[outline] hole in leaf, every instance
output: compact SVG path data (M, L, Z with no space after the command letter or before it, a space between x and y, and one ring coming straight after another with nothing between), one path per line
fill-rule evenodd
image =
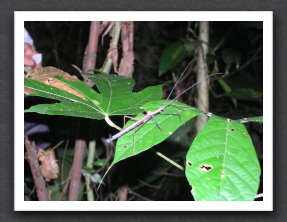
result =
M201 165L200 169L204 171L210 171L212 168L212 166L208 165L203 165L205 164Z
M231 130L230 128L230 131L234 131L236 130L232 128Z
M192 163L191 162L187 162L188 166L192 166Z
M227 119L228 122L232 122L232 120L228 118Z
M191 184L190 186L190 190L192 191L193 190L193 186Z

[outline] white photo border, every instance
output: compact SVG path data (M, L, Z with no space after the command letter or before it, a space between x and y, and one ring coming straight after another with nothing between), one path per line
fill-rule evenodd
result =
M272 211L273 209L273 12L271 11L76 11L14 11L14 18L14 81L14 157L14 210L17 211ZM264 133L269 136L263 137L263 153L264 157L263 172L263 192L264 196L263 201L232 201L228 202L204 201L164 201L155 202L139 201L91 201L28 201L24 201L24 172L23 168L24 164L24 149L21 153L20 147L23 147L23 140L24 126L24 117L23 112L24 108L23 91L24 82L23 78L19 78L19 73L23 73L24 49L23 38L24 40L24 21L172 21L263 21L263 95L263 114L265 118L263 126Z

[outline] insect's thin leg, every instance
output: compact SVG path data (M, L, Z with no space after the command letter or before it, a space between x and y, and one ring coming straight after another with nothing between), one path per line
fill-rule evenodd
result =
M163 130L160 125L156 120L155 118L152 118L152 120L162 132L162 133L166 134L170 134L168 133L163 131Z
M133 117L124 115L124 127L126 123L126 118L137 121L139 119L137 119Z
M170 104L171 106L178 107L176 108L183 110L181 111L186 111L186 109L181 108L181 107L174 104ZM179 115L180 121L183 122L181 118L182 118L180 113Z
M138 128L137 128L133 134L133 149L132 154L134 154L135 150L135 144L136 136L136 132L146 123L141 124Z
M180 121L183 122L181 118L182 118L180 112L174 111L164 111L160 113L163 115L167 115L165 114L170 115L171 114L175 115L179 115ZM181 111L186 111L186 109L181 108L181 107L174 104L170 104L170 106L171 106L178 107L176 108L183 110Z

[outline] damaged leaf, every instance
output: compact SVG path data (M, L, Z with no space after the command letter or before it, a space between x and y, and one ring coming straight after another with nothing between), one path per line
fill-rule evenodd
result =
M38 148L38 156L40 163L41 161L40 167L42 175L48 183L51 179L57 179L58 177L59 168L56 159L54 150L50 150L46 151L40 148L39 150Z
M26 88L32 91L27 94L30 96L39 96L60 101L52 104L40 104L25 110L25 112L35 112L43 114L72 116L96 119L103 119L107 116L118 115L135 115L141 112L140 106L148 102L161 99L162 93L162 85L148 87L140 92L136 93L132 92L135 83L133 79L116 75L109 75L81 73L94 82L97 88L100 93L91 88L81 81L76 81L75 77L70 77L63 74L63 72L56 72L64 75L47 77L41 71L40 74L36 75L39 81L33 80L34 76L32 74L30 78L24 78L25 89ZM51 82L58 83L53 85L49 84L49 78L52 78Z
M186 176L190 184L193 188L192 193L196 201L253 201L256 195L259 185L260 173L260 167L254 147L250 136L246 136L247 132L246 128L242 123L219 117L212 115L202 130L195 139L192 144L186 158Z

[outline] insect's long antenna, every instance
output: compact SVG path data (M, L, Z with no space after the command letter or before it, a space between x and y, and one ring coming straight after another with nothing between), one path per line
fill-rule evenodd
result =
M203 79L197 82L191 86L189 87L174 98L173 100L175 100L183 94L198 84L206 80L206 79L211 77L211 76L223 74L224 73L215 73L211 74L207 76Z
M166 100L167 102L175 88L182 77L185 73L186 71L196 58L195 58L193 59L192 59L184 70L181 74L178 79L174 85L174 86L168 96Z

